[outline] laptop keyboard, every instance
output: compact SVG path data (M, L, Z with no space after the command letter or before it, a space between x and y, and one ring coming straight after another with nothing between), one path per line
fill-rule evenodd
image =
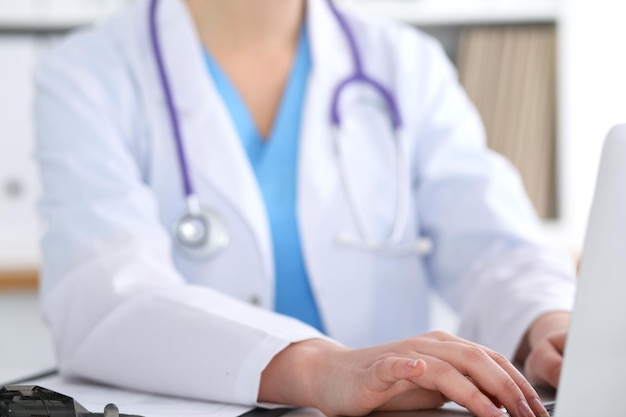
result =
M544 406L548 412L550 416L554 416L555 402L550 402L548 403L544 403ZM508 414L507 412L507 416L510 416L509 412Z

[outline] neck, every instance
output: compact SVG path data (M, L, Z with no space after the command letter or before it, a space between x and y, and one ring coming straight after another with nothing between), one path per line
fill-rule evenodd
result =
M210 50L244 51L252 48L257 50L292 49L297 42L305 11L305 0L185 0L203 44Z

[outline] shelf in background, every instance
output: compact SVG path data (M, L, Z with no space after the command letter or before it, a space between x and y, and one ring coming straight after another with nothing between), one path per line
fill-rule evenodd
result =
M72 3L64 5L51 2L35 7L26 2L21 4L17 3L7 3L0 0L0 30L7 31L59 31L68 30L87 25L104 18L115 12L123 3L118 0L111 0L103 2L96 2Z
M559 16L557 0L342 0L346 6L377 16L383 16L419 26L473 25L478 24L506 24L529 23L555 23Z
M497 24L555 22L558 17L557 0L341 0L349 7L358 9L371 14L400 20L411 24L425 26L479 24ZM127 1L124 0L110 0L102 2L64 2L57 5L50 1L46 7L32 7L28 2L18 3L0 1L0 30L68 30L92 23L109 15Z

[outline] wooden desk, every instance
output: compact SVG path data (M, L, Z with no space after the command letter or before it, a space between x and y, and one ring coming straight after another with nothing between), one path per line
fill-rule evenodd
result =
M13 290L36 290L38 287L38 271L33 269L26 269L22 270L0 270L0 291Z

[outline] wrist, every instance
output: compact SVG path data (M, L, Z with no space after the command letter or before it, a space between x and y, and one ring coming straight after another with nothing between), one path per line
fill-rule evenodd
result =
M332 368L334 354L346 349L329 341L320 339L310 339L304 341L293 343L276 355L262 372L258 399L262 402L269 402L301 407L317 407L324 378Z
M543 315L533 322L528 333L528 341L530 349L531 350L548 337L556 332L566 331L568 329L571 315L569 312L551 312Z
M515 358L518 362L523 363L530 352L540 343L554 333L568 330L571 315L569 312L561 311L556 311L543 314L533 321L520 344L517 351Z

